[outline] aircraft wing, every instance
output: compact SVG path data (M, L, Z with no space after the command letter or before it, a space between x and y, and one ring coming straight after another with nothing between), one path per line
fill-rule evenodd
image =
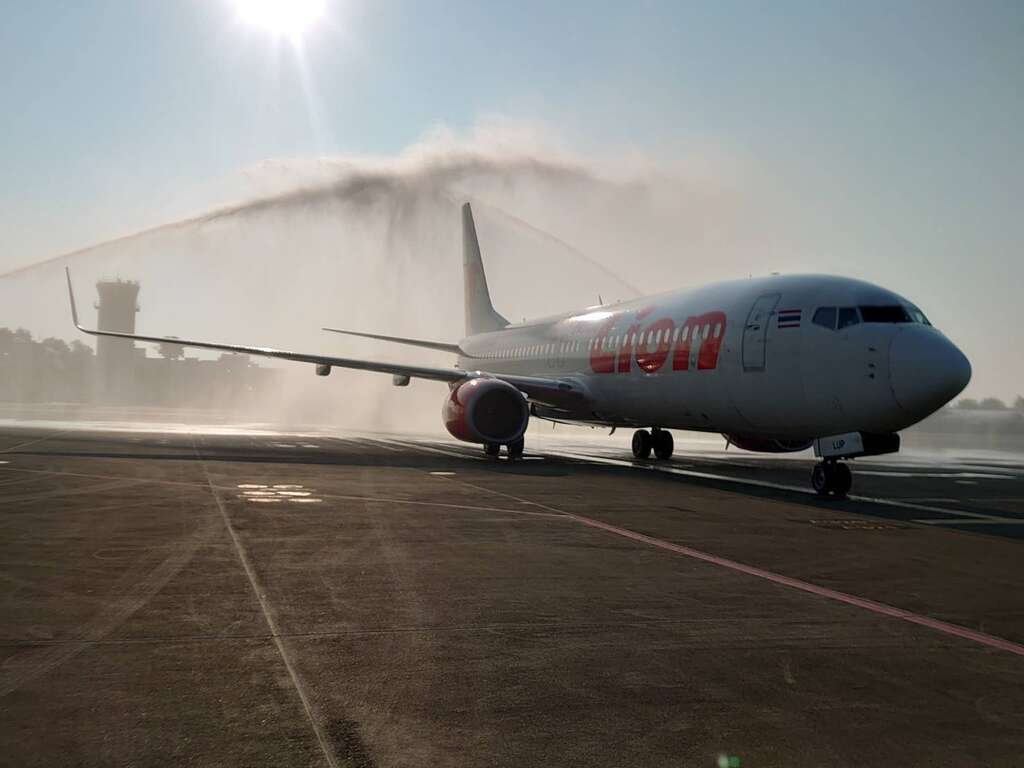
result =
M480 371L467 371L455 368L440 368L406 365L305 353L272 348L221 343L164 336L152 336L85 328L79 321L69 270L65 268L73 322L77 329L87 334L155 343L164 343L301 362L318 365L376 372L452 383L475 377L488 377L503 380L515 386L531 400L559 407L572 406L578 407L588 399L581 384L571 380L497 374Z
M321 330L342 334L391 342L448 352L455 354L464 354L458 344L431 341L401 337L390 336L333 328L325 327Z

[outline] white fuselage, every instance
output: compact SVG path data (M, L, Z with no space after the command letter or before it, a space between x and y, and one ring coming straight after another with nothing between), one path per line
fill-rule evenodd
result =
M861 281L829 276L781 276L725 282L575 312L516 325L463 339L458 365L467 371L572 378L591 395L587 410L568 414L537 412L541 416L596 424L646 426L769 436L784 439L806 439L854 431L886 433L900 430L932 413L964 388L971 374L966 357L907 300L887 290Z

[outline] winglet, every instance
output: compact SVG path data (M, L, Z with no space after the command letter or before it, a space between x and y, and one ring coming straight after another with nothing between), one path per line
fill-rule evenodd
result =
M78 319L76 305L71 281L69 268L65 267L66 276L72 317L74 325L80 330L85 331Z

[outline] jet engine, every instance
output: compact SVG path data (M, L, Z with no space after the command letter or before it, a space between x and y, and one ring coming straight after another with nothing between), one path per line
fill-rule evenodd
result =
M520 439L527 429L529 418L528 404L522 393L513 385L498 379L479 377L454 384L442 408L442 413L446 428L457 439L473 443L496 444L508 444Z
M777 439L743 435L723 435L728 442L744 450L755 452L774 453L797 452L810 448L813 444L813 439Z

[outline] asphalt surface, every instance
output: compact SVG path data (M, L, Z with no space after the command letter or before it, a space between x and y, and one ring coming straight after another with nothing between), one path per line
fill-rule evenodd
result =
M1024 468L1010 458L910 457L856 463L855 499L825 502L806 492L807 458L772 460L685 443L670 464L635 464L625 456L626 435L600 445L538 434L524 462L485 461L475 447L415 437L157 428L129 432L55 424L0 427L0 765L623 766L1018 766L1024 764Z

